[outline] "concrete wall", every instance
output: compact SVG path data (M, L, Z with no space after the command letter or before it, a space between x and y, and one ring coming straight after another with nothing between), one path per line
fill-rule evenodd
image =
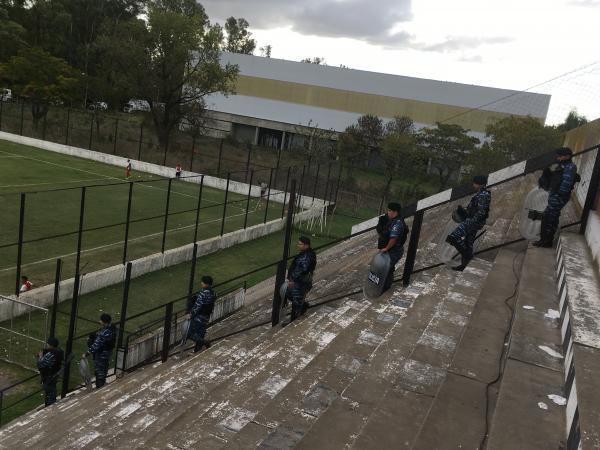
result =
M219 236L198 242L197 258L274 233L283 229L285 225L285 220L277 219L269 222L238 230ZM132 261L132 279L148 273L159 270L191 260L193 253L193 243L184 246L151 255ZM105 269L86 274L83 278L80 285L80 295L92 292L125 281L126 265L119 264ZM18 300L42 307L48 307L53 301L54 285L47 285L21 294ZM71 299L73 295L74 278L61 281L59 301ZM321 208L314 208L297 213L293 222L298 223L320 216ZM8 306L0 309L0 321L10 318L11 310ZM21 314L30 310L25 307L18 307ZM15 298L13 295L7 298Z
M161 352L164 338L164 327L159 327L127 343L127 350L125 368L126 369L136 366L149 359L154 357ZM212 314L209 323L213 323L225 317L242 308L245 304L245 289L240 289L217 300ZM172 326L169 341L171 345L181 342L184 334L188 328L189 320L188 315L180 318L175 326ZM117 364L118 369L123 369L123 354L119 352Z

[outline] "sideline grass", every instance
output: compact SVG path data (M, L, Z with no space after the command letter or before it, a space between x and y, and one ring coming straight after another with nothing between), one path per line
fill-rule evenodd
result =
M25 217L22 274L27 275L37 287L53 282L57 257L63 258L63 278L73 277L81 199L81 185L96 185L86 188L84 220L84 229L90 230L83 233L81 268L86 273L108 267L122 262L129 185L126 181L124 169L80 158L63 155L0 140L0 230L0 294L14 294L15 283L20 201L20 192L25 192ZM168 180L134 170L132 180L144 182L134 183L127 259L131 260L161 251L168 185ZM193 241L199 185L182 181L172 181L165 249L175 248ZM199 241L220 234L225 191L204 187L198 233ZM224 232L230 232L243 227L246 205L245 196L229 193ZM264 205L254 198L249 206L248 227L264 221ZM271 203L266 220L271 220L281 216L281 204ZM50 237L62 234L66 236Z

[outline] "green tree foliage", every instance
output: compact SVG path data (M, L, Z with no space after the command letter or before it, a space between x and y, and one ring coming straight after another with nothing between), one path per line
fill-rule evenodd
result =
M345 162L351 165L363 164L368 158L372 151L379 148L384 138L384 125L382 120L376 116L372 115L365 115L358 118L357 123L347 127L345 131L339 135L336 151L336 155Z
M398 116L385 125L385 135L380 149L380 153L385 165L386 183L382 200L388 196L393 179L404 178L413 180L412 187L413 191L417 189L419 184L424 180L424 176L427 168L426 160L418 146L418 136L415 130L413 120L406 116Z
M564 122L557 127L561 132L566 132L570 130L574 129L586 124L588 121L586 117L578 114L576 110L571 110L566 117Z
M249 23L243 18L239 18L229 17L225 23L225 31L227 35L226 42L224 46L224 50L235 53L248 54L253 54L256 47L256 41L251 36L253 35L248 31ZM270 55L270 48L269 50L269 57Z
M502 152L494 150L494 149L488 142L484 142L480 147L476 147L467 157L465 161L469 177L476 175L485 174L498 170L509 165L509 163L506 157Z
M558 147L562 144L563 138L562 132L555 127L543 125L539 120L532 117L522 117L511 116L494 121L486 127L486 137L492 150L501 153L505 158L508 164L515 163L552 150Z
M9 16L9 11L0 4L0 62L6 61L11 57L16 55L18 51L26 45L25 39L26 31L19 23L12 20Z
M425 128L421 130L419 139L424 153L431 161L431 169L438 173L438 179L439 189L442 190L447 187L451 178L457 175L465 163L468 155L473 152L480 141L476 138L468 135L468 130L454 124L446 124L438 122L435 128Z
M304 58L299 62L313 64L317 65L321 65L326 66L327 64L324 57L313 57L311 58Z
M80 74L63 60L55 57L40 49L34 47L21 50L18 55L11 58L7 62L0 65L0 79L6 80L14 90L17 95L28 98L32 103L32 115L35 124L47 114L50 103L70 101L80 95L79 89L80 83Z

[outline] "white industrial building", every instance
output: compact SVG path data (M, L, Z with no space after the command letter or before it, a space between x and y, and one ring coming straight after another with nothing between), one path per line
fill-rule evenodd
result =
M535 117L544 123L551 99L549 95L494 88L318 65L240 54L224 53L221 61L239 65L240 72L236 87L236 94L228 97L218 94L210 96L206 101L210 119L209 126L215 135L230 135L237 140L274 147L291 148L309 134L308 126L340 133L364 114L372 114L386 120L398 115L406 115L412 118L418 127L431 126L438 122L455 123L467 128L476 136L483 137L486 124L492 119L513 115Z

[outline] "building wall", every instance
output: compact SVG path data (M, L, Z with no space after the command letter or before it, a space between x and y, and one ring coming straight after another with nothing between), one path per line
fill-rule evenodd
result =
M385 119L390 119L396 115L409 115L419 127L432 125L437 121L446 121L459 124L481 136L489 120L510 115L530 115L544 122L549 106L550 96L502 89L331 67L245 55L224 53L222 61L239 65L240 74L236 88L237 95L226 97L217 94L208 98L208 108L217 112L292 125L306 125L310 120L320 128L342 131L362 114L373 114Z

